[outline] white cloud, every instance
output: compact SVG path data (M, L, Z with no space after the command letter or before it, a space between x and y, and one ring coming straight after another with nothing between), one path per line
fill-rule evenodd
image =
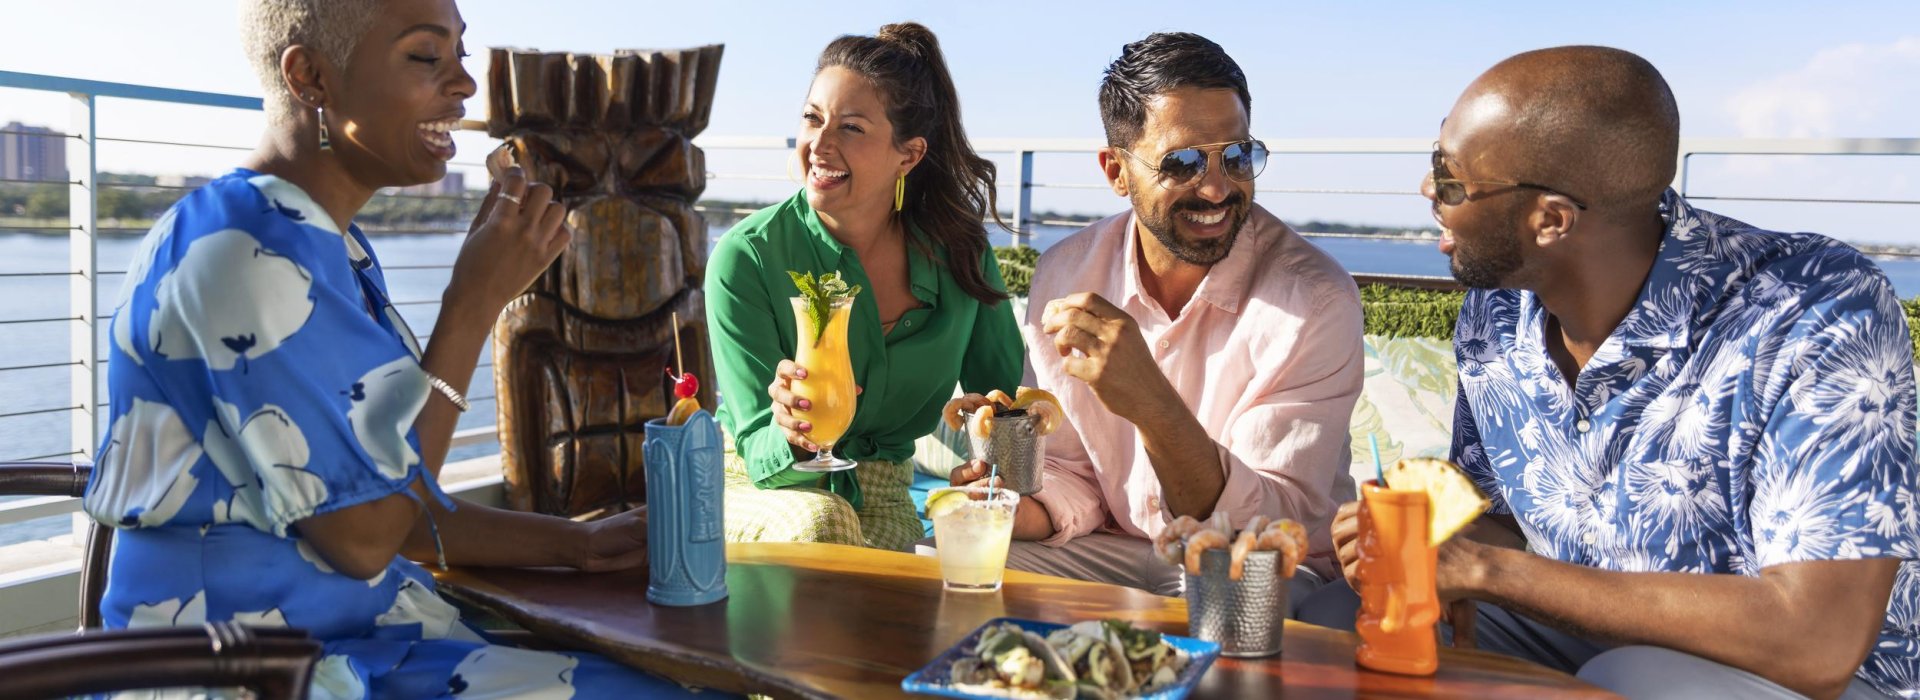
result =
M1724 106L1743 137L1859 137L1912 135L1915 114L1920 112L1920 82L1912 79L1920 70L1920 35L1885 44L1850 44L1822 50L1800 68L1747 85L1729 97Z

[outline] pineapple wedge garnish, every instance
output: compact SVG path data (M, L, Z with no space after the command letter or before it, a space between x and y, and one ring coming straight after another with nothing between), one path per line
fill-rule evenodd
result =
M1424 491L1428 494L1430 503L1430 543L1437 547L1473 521L1491 505L1479 491L1470 478L1456 465L1446 460L1422 457L1402 459L1383 472L1387 487L1396 490Z

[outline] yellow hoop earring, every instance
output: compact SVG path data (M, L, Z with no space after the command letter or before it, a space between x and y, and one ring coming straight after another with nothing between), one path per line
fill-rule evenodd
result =
M797 151L790 151L788 160L786 158L784 173L789 181L796 185L803 186L805 185L803 178L794 176L794 165L798 160Z
M897 178L894 201L894 210L897 212L902 211L904 206L905 186L905 175L903 174Z

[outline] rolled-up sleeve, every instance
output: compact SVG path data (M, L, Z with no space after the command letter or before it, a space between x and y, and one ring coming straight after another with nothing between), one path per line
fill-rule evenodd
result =
M1360 307L1355 292L1336 290L1308 316L1286 362L1248 408L1231 421L1225 435L1218 438L1220 457L1227 479L1214 511L1225 511L1234 522L1243 522L1254 515L1291 518L1302 522L1314 535L1314 551L1331 548L1325 530L1335 507L1334 488L1351 466L1347 441L1350 418L1362 386L1364 361Z
M1047 437L1041 490L1030 497L1046 506L1055 533L1041 543L1058 548L1075 538L1092 533L1104 523L1106 511L1091 460L1079 435L1069 420L1063 420L1060 429Z

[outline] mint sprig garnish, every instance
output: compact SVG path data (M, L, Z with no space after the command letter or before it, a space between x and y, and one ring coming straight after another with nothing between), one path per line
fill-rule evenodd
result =
M812 273L788 272L806 306L813 336L813 345L817 346L823 337L830 318L833 303L840 299L850 299L858 295L862 288L858 285L848 285L838 272L826 273L816 279Z

